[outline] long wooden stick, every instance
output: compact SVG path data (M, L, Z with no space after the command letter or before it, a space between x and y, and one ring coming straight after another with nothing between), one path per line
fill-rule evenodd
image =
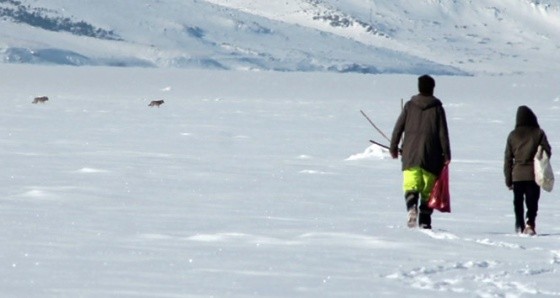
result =
M370 142L371 143L379 146L388 150L390 149L390 147L386 145L380 143L373 140L369 140Z
M380 143L373 140L369 140L370 142L371 143L379 146L388 150L390 150L390 147L386 145ZM398 149L399 154L402 154L402 150L403 149L399 148Z
M392 141L375 125L372 121L361 109L360 111L362 114L376 130L390 143Z

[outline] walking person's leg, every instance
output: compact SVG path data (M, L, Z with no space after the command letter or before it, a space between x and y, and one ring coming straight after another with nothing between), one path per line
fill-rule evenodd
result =
M525 188L523 182L513 182L513 189L514 197L513 201L515 218L515 228L516 232L521 233L525 230L524 206L525 196Z
M540 196L540 187L533 181L527 181L526 184L526 199L527 215L526 213L527 221L527 226L531 226L534 233L536 233L536 220L538 209L538 204Z
M414 167L403 171L403 188L405 196L405 201L408 214L408 219L407 226L412 228L417 226L418 208L418 204L420 191L423 187L422 172L419 167Z
M437 179L435 175L427 171L422 170L422 174L423 188L421 192L420 208L419 221L419 227L427 229L431 229L431 216L434 210L428 206L430 195L433 188Z

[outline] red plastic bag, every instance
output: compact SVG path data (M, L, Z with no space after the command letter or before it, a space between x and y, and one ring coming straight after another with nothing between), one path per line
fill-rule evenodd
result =
M436 181L432 191L429 198L428 206L441 212L451 212L450 204L449 181L449 174L448 165L445 165Z

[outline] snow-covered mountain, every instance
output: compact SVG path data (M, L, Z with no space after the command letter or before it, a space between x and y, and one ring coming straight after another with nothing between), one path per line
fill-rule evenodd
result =
M556 0L414 0L121 0L117 1L107 0L0 0L0 58L5 63L37 63L79 65L101 65L296 71L334 71L339 72L464 74L534 72L560 70L560 1Z

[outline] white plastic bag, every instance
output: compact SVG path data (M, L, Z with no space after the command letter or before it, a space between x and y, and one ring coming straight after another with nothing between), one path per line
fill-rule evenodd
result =
M548 192L552 191L554 184L554 174L550 162L548 155L542 148L539 144L537 152L534 158L534 162L535 182L544 190Z

